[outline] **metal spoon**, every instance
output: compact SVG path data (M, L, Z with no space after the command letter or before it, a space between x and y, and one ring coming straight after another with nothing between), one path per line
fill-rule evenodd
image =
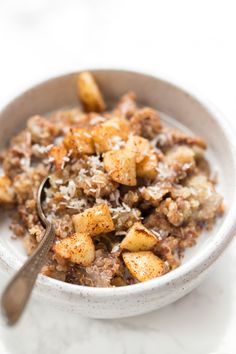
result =
M1 301L2 311L7 321L8 325L14 325L18 320L22 314L25 307L28 301L39 273L46 260L46 257L54 240L55 234L54 227L46 218L42 209L42 200L44 196L44 189L49 182L49 177L46 177L42 182L37 193L37 210L40 220L45 228L45 232L43 237L37 248L34 252L28 259L26 262L13 277L5 289L2 296Z

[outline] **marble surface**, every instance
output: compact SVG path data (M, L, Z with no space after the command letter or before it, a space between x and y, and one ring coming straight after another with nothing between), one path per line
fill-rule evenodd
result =
M236 70L235 71L236 50L231 44L235 42L236 24L234 19L235 9L235 1L213 1L165 0L126 1L104 0L50 0L9 0L0 2L0 43L1 47L0 64L0 107L21 90L47 77L87 67L112 67L129 68L166 76L195 87L219 107L235 126L234 118L236 113L235 92ZM1 322L0 327L0 354L38 354L111 353L210 354L236 354L235 330L236 326L236 240L234 240L204 283L186 297L163 309L138 317L119 320L95 320L84 318L50 307L32 299L22 320L15 328L9 329ZM0 272L0 290L6 281L6 276Z

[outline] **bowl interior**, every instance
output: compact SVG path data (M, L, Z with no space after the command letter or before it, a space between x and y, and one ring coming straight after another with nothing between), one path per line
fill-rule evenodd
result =
M235 197L235 180L234 161L231 144L225 130L213 114L201 103L184 91L165 81L145 75L123 71L107 70L94 70L94 74L102 90L107 101L111 102L118 99L121 95L130 90L134 91L137 95L138 100L141 104L151 106L159 110L162 115L162 119L172 126L176 126L183 130L190 131L204 138L208 144L207 156L210 161L212 169L218 174L219 183L217 188L224 197L226 206L226 214L218 223L212 231L202 234L196 246L187 251L183 261L185 263L198 256L206 246L214 242L214 235L226 218ZM34 114L43 114L70 106L75 106L79 104L76 92L76 74L71 74L49 80L29 90L11 102L0 114L0 149L9 142L10 138L24 126L27 119ZM0 222L0 257L4 266L9 269L17 269L24 260L26 256L20 240L14 241L10 240L9 221L2 215Z

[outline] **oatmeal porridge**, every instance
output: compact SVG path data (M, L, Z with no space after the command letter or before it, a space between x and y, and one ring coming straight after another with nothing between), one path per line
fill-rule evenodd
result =
M88 72L83 72L78 77L78 94L84 109L78 107L54 112L47 116L36 115L28 119L25 129L13 138L8 146L1 154L1 161L4 174L0 178L0 200L1 210L11 215L11 229L14 236L22 239L28 256L32 254L42 239L44 229L39 220L36 208L36 198L38 187L45 176L50 175L50 185L47 189L43 207L45 213L54 226L56 235L55 241L48 255L47 262L42 269L42 274L68 283L96 287L113 287L134 284L161 276L179 266L184 255L185 249L196 244L198 236L205 230L211 229L216 221L224 212L223 200L216 190L216 181L212 175L210 166L205 157L206 143L201 137L191 135L167 126L161 121L159 112L152 108L139 106L134 92L129 92L122 96L114 107L107 109L106 103L100 90L92 75Z

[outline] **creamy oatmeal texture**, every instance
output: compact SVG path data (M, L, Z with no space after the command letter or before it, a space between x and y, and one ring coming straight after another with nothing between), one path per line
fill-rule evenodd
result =
M63 281L80 285L100 287L120 286L133 284L161 276L179 266L186 248L195 245L197 238L201 232L212 228L217 218L223 214L223 199L215 190L216 181L212 178L210 167L204 156L206 145L204 140L164 125L157 111L149 107L140 107L133 92L125 93L112 109L107 109L102 94L90 73L84 72L78 76L78 93L84 109L77 108L55 112L46 117L36 115L28 119L26 128L11 140L10 145L1 155L4 176L0 177L0 202L2 211L9 213L12 219L11 229L14 235L21 238L29 255L34 251L41 239L44 231L36 213L36 194L42 179L50 173L50 186L46 191L46 198L43 206L46 214L55 226L56 238L53 246L49 253L47 263L42 270L43 274Z

